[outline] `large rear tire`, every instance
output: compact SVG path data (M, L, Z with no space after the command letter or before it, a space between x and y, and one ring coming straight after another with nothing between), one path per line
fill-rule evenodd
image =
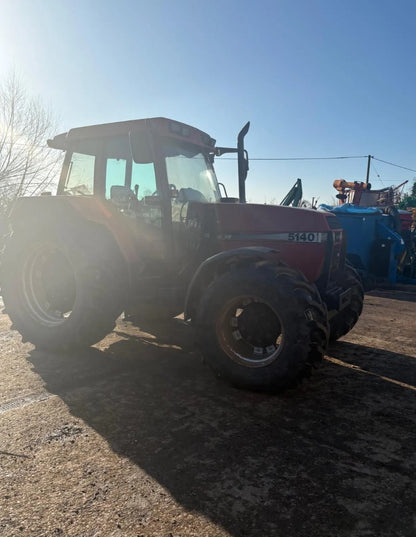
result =
M201 353L216 372L237 387L258 391L275 392L295 386L305 377L310 375L311 367L321 360L327 344L328 332L326 309L315 287L309 284L301 274L284 266L266 266L259 264L231 271L214 280L208 287L200 302L196 322Z
M351 299L350 304L331 318L329 323L330 329L330 341L332 342L347 334L356 324L362 312L363 307L364 293L363 286L361 282L360 277L356 270L351 265L347 264L343 273L338 282L343 290L351 289Z
M17 232L8 239L2 259L2 293L6 310L12 321L12 327L21 333L23 341L29 341L39 348L58 350L90 345L99 341L114 328L115 321L123 310L125 277L124 268L118 248L108 232L93 225L84 229L59 228Z

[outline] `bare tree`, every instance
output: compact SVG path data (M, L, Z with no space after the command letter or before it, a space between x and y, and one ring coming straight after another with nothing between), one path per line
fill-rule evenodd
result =
M46 142L56 131L56 123L52 113L42 105L40 101L29 96L13 72L9 77L0 84L0 213L5 212L12 201L21 195L35 195L52 186L57 177L59 164L61 157L59 153L47 147Z

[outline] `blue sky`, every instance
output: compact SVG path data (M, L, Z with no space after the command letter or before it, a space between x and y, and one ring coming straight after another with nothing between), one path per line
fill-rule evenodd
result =
M416 4L410 0L385 1L329 0L220 1L203 2L184 0L169 1L16 0L0 4L0 78L15 69L30 92L40 96L59 115L61 131L75 126L153 116L171 117L205 130L222 145L233 145L239 130L248 119L252 122L246 139L246 146L251 158L319 157L372 154L380 159L416 169L415 138L415 36ZM292 161L252 161L246 187L248 199L255 202L280 201L298 177L302 178L305 197L330 202L336 193L332 186L333 179L364 180L367 161L363 158L346 160ZM373 160L370 180L375 188L407 180L411 184L416 174ZM232 161L217 162L217 173L232 195L237 191L236 163Z

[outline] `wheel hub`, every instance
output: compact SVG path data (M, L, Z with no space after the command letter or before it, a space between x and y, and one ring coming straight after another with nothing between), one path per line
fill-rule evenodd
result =
M47 326L55 326L64 322L70 315L75 303L76 290L75 277L70 263L63 253L56 248L44 246L31 254L26 261L23 269L22 284L22 290L25 302L30 312L38 321Z
M280 353L283 340L283 333L279 317L269 304L254 297L238 297L227 303L223 308L217 324L217 333L219 342L222 348L232 360L247 367L263 367L275 361Z

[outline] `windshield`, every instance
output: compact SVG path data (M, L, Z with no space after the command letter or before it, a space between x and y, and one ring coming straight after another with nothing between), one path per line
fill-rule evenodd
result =
M212 202L210 203L219 201L220 197L216 176L208 156L202 153L200 147L188 145L186 146L175 141L168 141L163 147L169 185L171 189L178 191L177 200L183 202L189 201Z

